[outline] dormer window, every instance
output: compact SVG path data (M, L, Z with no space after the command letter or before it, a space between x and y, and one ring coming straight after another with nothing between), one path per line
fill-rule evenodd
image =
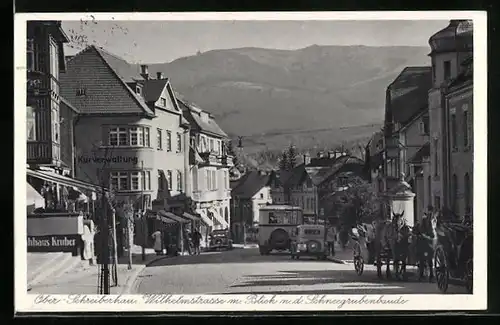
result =
M86 96L86 88L79 88L78 90L77 88L76 95L77 97Z
M142 88L141 87L137 85L136 88L136 94L141 95L142 95Z

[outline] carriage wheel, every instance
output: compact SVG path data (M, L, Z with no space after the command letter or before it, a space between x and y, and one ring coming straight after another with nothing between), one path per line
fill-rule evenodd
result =
M363 259L361 255L361 250L360 245L357 241L353 248L353 258L354 266L355 270L358 275L358 276L362 275L364 268L364 263Z
M473 293L473 260L471 259L469 259L466 264L465 277L465 284L468 295Z
M436 281L439 289L442 293L446 293L448 288L449 278L449 271L447 265L447 257L443 247L439 245L435 252L434 262L435 264L434 271L435 269Z

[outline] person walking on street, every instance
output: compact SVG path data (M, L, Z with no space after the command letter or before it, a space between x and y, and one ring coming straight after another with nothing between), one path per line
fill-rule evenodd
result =
M162 255L162 235L160 230L158 229L151 235L152 239L153 237L154 243L153 247L156 253L156 255Z
M335 250L334 246L336 234L335 230L333 226L329 226L327 229L326 240L329 254L332 256L335 256Z
M200 245L201 239L202 237L200 232L196 229L192 234L192 240L194 248L194 253L195 255L199 255L200 253Z

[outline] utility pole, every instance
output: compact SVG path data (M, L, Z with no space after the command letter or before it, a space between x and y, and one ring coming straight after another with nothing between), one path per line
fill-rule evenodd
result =
M110 294L110 278L109 269L109 233L107 213L108 213L108 207L105 190L104 186L102 186L102 204L101 211L102 209L101 232L101 271L102 281L101 294L108 295Z
M112 212L112 219L113 249L113 274L114 286L118 286L117 264L118 259L117 254L117 242L116 221L116 210L114 209L110 212Z

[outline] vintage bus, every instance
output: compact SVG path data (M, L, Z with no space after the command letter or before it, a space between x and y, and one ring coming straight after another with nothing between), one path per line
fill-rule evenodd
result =
M273 250L283 251L290 249L291 238L293 234L293 230L299 225L303 224L303 213L301 208L288 205L268 205L259 209L259 228L258 232L259 248L260 255L268 255Z

